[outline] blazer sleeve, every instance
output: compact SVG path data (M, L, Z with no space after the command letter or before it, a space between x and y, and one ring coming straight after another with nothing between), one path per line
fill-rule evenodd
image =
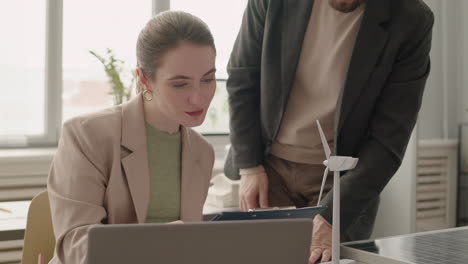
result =
M90 225L103 223L107 216L103 203L107 182L99 157L96 153L92 151L92 146L96 146L96 142L92 142L94 137L92 133L87 133L81 124L76 120L64 124L57 152L54 158L49 175L47 188L50 202L53 227L56 240L55 254L54 259L58 259L59 263L86 263L87 247L87 232Z
M235 166L239 168L246 168L255 167L263 162L263 157L264 147L262 142L260 120L260 69L263 40L264 26L267 8L267 1L261 0L249 0L242 20L242 24L233 48L227 69L229 76L226 83L230 110L230 136L232 147L231 149Z
M370 123L368 135L357 153L359 161L355 169L347 172L341 177L341 231L345 232L350 227L360 214L369 204L377 199L381 192L400 166L421 106L423 93L426 81L430 71L430 60L429 55L431 47L432 31L434 20L432 12L428 11L421 16L420 23L414 27L413 33L402 46L389 76L376 104ZM322 202L329 208L321 215L331 223L332 217L332 190L326 196Z

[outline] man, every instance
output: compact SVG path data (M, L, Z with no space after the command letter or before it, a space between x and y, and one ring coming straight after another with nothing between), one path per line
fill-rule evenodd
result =
M228 67L229 78L227 82L231 119L231 147L224 171L229 178L238 179L240 170L240 206L242 210L259 207L291 205L312 206L316 204L324 167L322 163L325 158L315 121L320 119L327 139L337 155L358 157L359 162L356 168L341 175L341 232L344 239L353 240L368 238L371 234L381 192L400 165L420 108L424 88L430 69L429 53L434 16L429 8L420 0L250 0L245 12L242 25L233 49ZM321 203L329 208L315 220L310 262L330 259L332 208L332 194L329 190ZM332 182L328 181L327 190L331 188Z

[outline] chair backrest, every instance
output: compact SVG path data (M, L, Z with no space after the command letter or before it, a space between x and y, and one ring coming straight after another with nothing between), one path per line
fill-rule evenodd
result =
M55 244L55 239L52 226L51 212L49 202L47 191L44 191L33 198L28 211L27 222L24 239L24 243L22 259L22 264L37 264L38 255L42 252L44 263L48 263L53 256Z

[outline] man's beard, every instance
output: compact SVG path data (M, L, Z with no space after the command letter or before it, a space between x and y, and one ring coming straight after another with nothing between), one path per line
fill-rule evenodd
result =
M335 9L338 11L345 13L347 13L351 12L355 10L361 5L366 2L368 1L366 0L328 0L330 5ZM314 0L317 1L322 1L320 0Z

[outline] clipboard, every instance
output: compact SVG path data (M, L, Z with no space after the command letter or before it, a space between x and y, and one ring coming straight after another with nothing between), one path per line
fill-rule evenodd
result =
M250 220L262 220L285 219L313 219L317 215L324 211L328 207L324 206L318 206L314 207L292 208L280 209L282 208L264 209L258 209L246 212L224 212L220 214L215 215L210 221L227 221Z

